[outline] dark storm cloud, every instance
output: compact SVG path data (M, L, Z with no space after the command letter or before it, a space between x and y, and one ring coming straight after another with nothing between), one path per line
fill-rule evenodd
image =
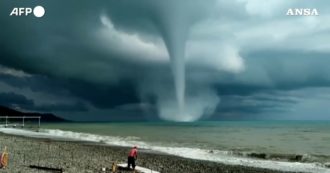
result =
M16 94L14 93L0 93L0 105L12 107L16 107L14 106L20 107L29 108L34 106L34 104L33 100L27 99L25 96Z
M95 85L83 82L72 82L72 81L67 83L67 87L70 91L72 94L85 100L88 100L91 104L97 108L103 109L106 108L113 108L120 105L135 103L139 102L139 99L137 94L135 90L135 86L132 83L128 82L121 82L115 85L107 86L109 85Z
M32 109L38 111L47 112L51 111L56 112L58 111L63 112L83 112L88 111L88 109L85 103L79 102L77 102L73 104L52 104L42 105L26 108L27 109Z
M237 119L241 118L243 119L248 113L253 117L246 116L252 119L261 117L257 114L267 114L270 112L279 114L289 110L294 105L298 103L301 96L288 94L288 92L298 90L307 90L310 88L330 87L330 80L329 76L330 72L328 66L330 53L291 51L282 51L266 50L264 51L257 51L242 55L245 57L245 61L248 67L243 74L224 76L225 80L221 81L214 85L218 94L222 99L221 104L218 105L217 110L218 114L235 114ZM260 94L267 94L268 96L260 96ZM249 101L247 105L246 101Z
M46 77L34 75L35 76L23 77L19 77L11 75L5 74L0 74L0 81L5 83L13 87L18 88L29 88L33 91L40 92L47 92L55 94L68 94L62 87L61 82L56 82Z
M224 115L219 117L212 117L218 119L224 118L225 119L229 119L235 117L235 119L260 119L275 118L266 116L269 112L274 113L281 113L287 111L290 107L298 102L297 98L293 96L289 96L278 91L276 92L272 90L268 92L258 92L258 94L242 95L241 96L235 95L230 95L222 96L222 102L218 105L216 113Z
M130 0L91 1L83 0L78 2L70 1L28 1L2 0L0 4L0 97L0 104L8 105L18 105L23 108L43 111L58 112L66 116L72 113L89 120L95 119L133 119L140 120L144 118L151 119L148 114L158 114L157 106L161 103L167 106L175 102L173 79L166 44L168 40L166 30L173 19L185 16L194 24L182 26L189 28L187 32L186 60L187 72L187 97L193 104L192 108L207 105L216 105L214 116L205 118L222 119L266 118L270 114L282 114L296 105L305 104L300 93L291 93L295 91L303 92L311 88L316 88L309 96L312 98L320 92L317 88L330 87L329 33L330 25L326 23L330 17L325 3L317 2L312 6L321 9L322 15L315 17L299 17L287 18L283 13L289 7L298 6L297 2L280 0L263 3L256 1L241 0L233 1L212 0L207 2L199 0L186 1L180 0L161 1L149 0L130 1ZM16 6L34 7L41 4L46 10L46 15L39 19L32 16L24 17L9 17L10 10ZM19 76L12 74L10 69L18 70L29 76ZM299 6L311 6L310 2L302 1ZM1 74L1 66L8 69ZM146 117L140 115L146 112ZM50 102L54 98L55 103Z
M66 82L54 79L51 79L47 77L38 75L30 75L23 72L1 66L0 69L0 83L6 84L12 88L12 92L6 93L2 93L0 98L1 102L0 105L7 106L13 108L17 108L25 110L36 111L48 112L53 111L87 111L88 109L86 104L80 101L74 101L71 103L66 103L65 100L61 100L61 98L43 98L51 101L51 103L46 103L36 104L33 98L27 98L30 96L24 96L29 94L24 95L25 89L33 93L36 93L42 96L43 94L64 95L69 98L74 96L70 91L64 87ZM7 89L0 86L0 92ZM23 93L21 94L15 94L17 93ZM19 92L21 90L24 92Z
M0 105L9 107L15 109L33 111L39 111L43 112L54 111L70 111L68 112L75 111L86 111L88 110L85 104L84 103L80 103L78 102L72 105L64 104L54 104L36 105L32 99L29 99L22 95L17 94L13 93L0 93Z
M256 73L257 66L264 68L265 74L272 80L272 84L270 87L281 89L296 89L306 87L321 87L330 85L330 77L329 79L330 69L326 67L329 62L330 52L300 51L279 51L266 50L260 51L253 52L245 56L247 64L252 68L247 70L246 75L249 75L249 73ZM257 76L257 73L252 75Z
M39 76L20 77L16 77L11 75L0 74L0 81L8 84L15 88L30 88L32 91L37 92L49 93L53 94L64 95L77 98L80 98L84 100L88 100L91 104L97 108L110 108L131 103L135 103L139 101L138 97L135 91L135 86L128 82L121 82L116 85L110 86L93 84L75 80L66 80L64 79L60 80L56 78L51 78ZM69 109L65 109L66 105L50 105L37 108L40 110L42 109L46 111L48 107L50 110L59 111L62 106L66 112ZM83 111L84 109L81 102L76 104L71 107L77 106L77 110L81 107ZM71 109L73 111L76 109Z
M2 45L0 62L7 66L22 69L27 72L33 74L40 74L64 78L77 78L81 80L86 80L90 82L115 82L120 78L131 77L131 72L136 70L137 64L131 65L133 62L124 60L135 55L124 52L118 52L110 42L109 46L105 45L109 51L99 48L100 47L94 38L93 34L102 25L99 19L101 13L104 7L111 6L104 1L97 3L89 3L89 1L82 1L78 9L75 3L65 3L65 6L59 6L59 2L54 3L49 1L42 4L47 8L47 15L39 21L31 17L19 18L9 18L8 15L1 15L0 20L4 23L1 34L1 45ZM20 1L2 1L2 8L10 9L14 5L31 4L29 3ZM71 15L74 10L77 15ZM61 12L54 13L57 9ZM21 29L24 25L24 31ZM13 35L16 38L12 39Z
M327 67L329 62L330 53L307 52L293 51L274 51L268 50L266 51L260 51L254 52L244 55L246 63L248 67L244 73L236 75L229 74L223 75L222 80L215 82L214 87L216 88L219 95L251 95L255 93L262 92L270 93L276 90L293 90L314 87L326 87L330 86L330 79L329 77L330 71Z

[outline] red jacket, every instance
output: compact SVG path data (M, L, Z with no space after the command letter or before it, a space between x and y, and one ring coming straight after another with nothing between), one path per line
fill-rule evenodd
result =
M128 156L131 157L137 157L137 149L136 148L132 148L134 149L130 149L132 150L130 151Z

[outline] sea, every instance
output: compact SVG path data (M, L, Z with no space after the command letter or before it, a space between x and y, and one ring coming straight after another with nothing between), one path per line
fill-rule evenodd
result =
M123 123L119 122L85 123L56 123L42 124L41 128L38 132L16 129L0 128L1 132L34 137L42 137L93 142L109 145L122 146L128 147L137 146L141 150L169 154L192 159L205 160L234 165L241 165L288 171L292 171L326 173L330 172L330 121L209 121L205 122L182 123L162 122L135 122Z

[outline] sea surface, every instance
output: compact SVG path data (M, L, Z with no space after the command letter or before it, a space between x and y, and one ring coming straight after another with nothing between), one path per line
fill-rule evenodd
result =
M135 145L142 149L176 155L188 158L214 161L230 164L237 164L275 169L283 168L283 170L309 170L312 172L330 172L326 166L330 161L330 121L217 121L215 122L175 123L161 122L116 123L62 123L42 124L42 130L38 133L54 137L96 142L112 145L126 146L130 147Z

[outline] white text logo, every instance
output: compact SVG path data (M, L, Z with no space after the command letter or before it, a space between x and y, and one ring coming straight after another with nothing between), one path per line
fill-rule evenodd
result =
M287 11L286 15L291 16L318 16L319 14L317 10L318 9L312 8L314 9L306 8L289 8Z
M33 11L34 16L36 17L40 17L44 16L45 12L45 9L41 6L36 6L32 11L32 8L26 7L17 7L13 8L13 9L10 14L10 16L27 16L31 14Z

